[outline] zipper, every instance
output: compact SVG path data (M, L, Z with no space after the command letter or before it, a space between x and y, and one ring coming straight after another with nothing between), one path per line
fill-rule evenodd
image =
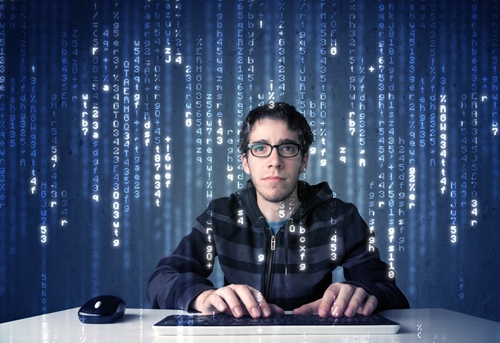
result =
M276 248L276 236L272 230L272 229L268 227L268 231L269 230L271 234L270 243L270 250L269 257L267 263L266 273L265 278L265 287L264 298L267 300L269 296L270 292L272 275L272 271L274 256Z

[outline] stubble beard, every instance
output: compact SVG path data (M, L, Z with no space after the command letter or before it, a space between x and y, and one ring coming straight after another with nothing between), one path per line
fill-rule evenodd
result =
M256 190L259 195L265 200L269 202L275 203L279 203L284 201L286 200L293 194L297 187L298 180L292 190L288 193L287 194L283 194L283 193L278 191L276 192L269 192L272 194L266 195L264 194L257 189Z
M295 178L295 184L291 188L290 192L286 193L283 193L287 191L285 190L280 190L279 188L275 190L271 189L267 194L267 195L262 192L256 187L256 192L265 200L272 203L278 203L283 202L288 199L289 199L292 194L294 194L294 193L297 188L298 183L299 179L299 174L297 174Z

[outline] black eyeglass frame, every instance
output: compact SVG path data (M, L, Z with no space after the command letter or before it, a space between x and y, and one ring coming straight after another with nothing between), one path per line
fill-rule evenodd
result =
M247 145L248 149L253 156L259 158L265 158L269 157L272 153L274 148L277 148L278 153L280 157L287 158L292 158L297 156L303 149L302 145L299 144L294 142L287 142L276 145L272 145L268 143L262 143L258 142L260 143L252 143ZM280 152L280 151L279 147L284 145L292 145L297 147L297 152L295 155L291 156L283 156ZM259 156L255 155L252 149L253 145L254 147L256 145L267 145L265 146L271 147L271 149L268 155L263 156Z

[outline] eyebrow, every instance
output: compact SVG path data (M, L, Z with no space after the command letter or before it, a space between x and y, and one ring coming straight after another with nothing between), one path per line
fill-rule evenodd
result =
M279 144L288 143L292 143L300 145L301 144L291 139L285 138L287 139L282 139L278 142L278 146ZM250 143L251 144L263 143L270 144L268 140L264 139L263 139Z

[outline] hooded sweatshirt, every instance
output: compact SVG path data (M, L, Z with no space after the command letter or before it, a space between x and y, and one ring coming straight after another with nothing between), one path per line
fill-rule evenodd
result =
M276 233L270 228L258 207L255 187L250 179L243 189L226 197L213 200L208 207L197 219L191 233L185 236L172 254L161 259L148 281L147 291L149 300L153 308L191 310L188 304L204 291L215 287L208 278L214 267L214 260L217 256L224 276L224 284L246 284L260 291L268 303L276 304L285 310L291 310L321 298L326 290L332 283L332 272L338 265L343 267L345 282L363 288L378 299L377 311L398 308L409 308L408 301L396 285L394 271L380 259L378 250L373 244L373 235L353 204L347 203L333 196L330 188L326 182L314 185L299 180L298 187L299 206Z

